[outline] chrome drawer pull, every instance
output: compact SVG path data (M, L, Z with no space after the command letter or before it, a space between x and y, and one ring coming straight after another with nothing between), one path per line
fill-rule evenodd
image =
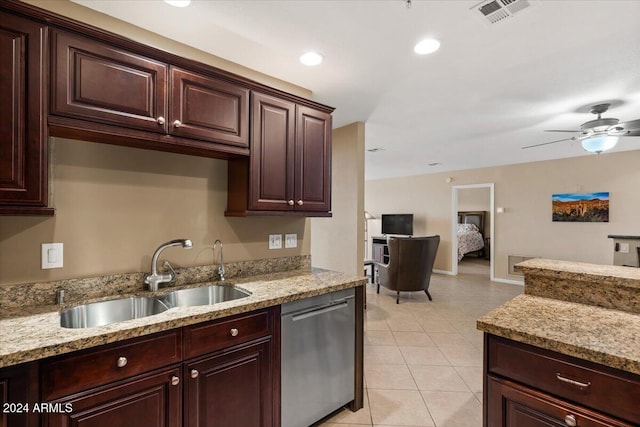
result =
M239 332L238 329L234 328L233 327L230 331L230 335L234 337L238 335Z
M119 357L117 360L117 366L120 368L122 368L127 365L128 361L126 357Z
M566 425L570 427L573 427L577 426L577 422L576 418L572 415L566 415L564 419Z
M556 373L556 378L560 381L571 385L576 386L582 389L589 387L592 384L589 382L585 383L570 379L563 376L559 373Z

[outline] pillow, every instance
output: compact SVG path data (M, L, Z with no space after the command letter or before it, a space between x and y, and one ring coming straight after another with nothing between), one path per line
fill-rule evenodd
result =
M458 232L465 232L474 231L478 232L479 231L478 227L474 224L458 224Z

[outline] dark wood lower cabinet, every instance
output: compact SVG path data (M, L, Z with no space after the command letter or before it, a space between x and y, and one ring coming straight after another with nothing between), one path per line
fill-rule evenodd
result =
M485 333L484 423L484 427L553 427L568 426L591 427L627 427L640 425L640 376L634 374L492 335Z
M92 389L63 398L52 401L54 413L44 413L43 418L43 426L54 427L181 427L181 411L182 389L180 382L181 374L179 367L175 367L157 372L143 375L104 386Z
M0 427L35 427L39 425L39 415L33 411L32 404L38 400L38 369L37 362L34 362L21 365L0 369L0 413Z
M527 387L505 380L489 377L488 382L487 404L489 409L488 426L515 427L564 427L569 426L592 427L632 427L633 424L623 422L580 406L574 405Z
M272 403L273 397L270 338L266 338L246 345L238 346L232 350L222 352L211 357L185 364L185 427L212 427L216 426L235 427L268 427L272 426L274 408Z

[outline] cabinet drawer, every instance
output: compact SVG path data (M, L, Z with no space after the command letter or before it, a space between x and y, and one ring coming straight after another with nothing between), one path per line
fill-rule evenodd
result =
M245 342L271 334L271 314L269 310L261 310L207 323L202 325L196 325L184 328L185 359L201 355L217 350Z
M487 368L489 373L500 375L562 398L635 423L640 423L640 377L635 375L542 349L489 335L487 340L488 350Z
M490 376L487 382L488 419L486 425L491 426L520 427L537 426L564 427L572 425L583 427L632 427L632 425L579 406L573 405L545 394L509 381L494 378Z
M139 338L105 346L71 355L65 355L44 361L41 366L42 378L42 396L44 400L52 399L149 371L181 361L181 330Z

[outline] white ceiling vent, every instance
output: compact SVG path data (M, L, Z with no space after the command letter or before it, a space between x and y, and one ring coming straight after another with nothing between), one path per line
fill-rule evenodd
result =
M525 9L531 6L530 2L527 0L488 0L480 3L471 8L473 11L486 21L492 24L495 24L513 16Z

